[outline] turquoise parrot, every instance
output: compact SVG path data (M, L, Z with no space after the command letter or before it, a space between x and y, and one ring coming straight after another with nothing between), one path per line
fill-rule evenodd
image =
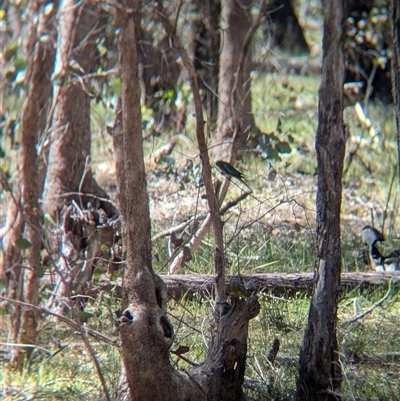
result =
M250 189L250 193L252 192L251 188L248 185L244 180L245 176L231 165L231 164L225 161L220 160L216 162L216 165L222 174L229 178L235 178L241 181L246 187Z
M243 297L247 298L250 295L245 288L240 282L231 282L229 288L228 293L233 296L238 297Z
M216 162L216 166L218 167L222 174L223 174L229 177L233 177L238 179L244 183L243 179L246 177L243 174L237 170L229 163L221 160Z

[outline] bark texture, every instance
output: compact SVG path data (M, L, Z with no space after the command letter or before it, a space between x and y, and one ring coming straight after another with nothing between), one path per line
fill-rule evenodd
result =
M95 3L87 1L77 3L73 0L63 0L60 5L58 24L58 38L55 70L52 78L55 82L53 104L54 112L50 129L50 148L44 195L44 212L50 214L56 221L60 221L60 212L67 198L71 200L71 196L62 196L67 192L84 192L88 185L93 187L89 159L91 147L90 126L90 88L84 79L78 79L83 75L94 71L97 64L96 38L100 36L103 22L98 8ZM81 203L88 200L74 195L74 199ZM106 196L104 192L99 191L99 196Z
M220 57L219 84L218 91L219 98L218 113L218 133L217 142L218 146L214 152L222 159L229 157L234 135L239 135L240 139L240 146L244 145L249 128L255 123L251 111L250 72L251 49L243 47L246 35L252 26L252 22L250 12L251 0L246 0L239 2L235 0L222 0L221 27L222 36L221 41L223 45ZM239 61L241 58L242 52L246 52L243 71L239 71Z
M315 279L314 273L296 273L291 274L281 273L269 273L262 274L234 276L226 275L225 282L226 292L229 292L231 286L234 285L252 282L255 290L246 292L247 296L253 293L266 292L276 296L292 296L300 292L305 292L311 295L314 289ZM199 275L164 275L160 276L165 283L168 297L177 300L184 298L190 299L194 296L206 297L210 297L212 293L214 277L210 275ZM392 281L392 285L396 287L400 286L400 272L356 272L352 273L342 273L340 291L350 291L358 288L360 289L373 290L379 287L386 286ZM120 298L122 297L122 288L111 283L108 284L104 283L96 287L91 288L87 294L93 297L97 296L99 291L113 292L114 295Z
M119 205L122 217L123 238L126 255L126 270L124 278L124 286L123 311L120 315L117 324L121 340L122 354L131 400L156 399L171 400L202 399L201 391L194 383L190 384L188 376L173 369L169 362L169 352L173 339L173 328L166 315L165 304L165 285L153 272L151 262L150 219L143 153L140 108L140 96L138 67L139 61L138 50L140 1L125 0L116 9L116 24L119 29L118 49L119 53L119 65L121 80L121 104L117 114L114 130L114 144L116 161Z
M8 297L34 305L38 305L38 278L41 268L41 217L39 201L39 164L36 150L39 139L45 127L46 116L51 96L51 84L50 77L54 62L54 49L52 41L54 34L54 17L57 7L57 2L53 3L53 8L48 8L49 12L45 13L40 3L35 1L31 3L30 14L31 18L38 21L30 26L25 44L27 57L26 97L23 106L19 128L20 148L18 159L19 170L15 185L17 189L9 209L9 220L14 222L6 237L6 264ZM21 310L20 306L12 305L11 321L10 342L17 342L21 344L34 345L36 340L38 313L32 310L26 309ZM20 368L23 362L24 356L29 358L33 351L34 347L18 348L12 348L11 365ZM21 237L29 241L30 245L26 251L23 260L20 255L21 250L16 246L16 240Z
M225 302L225 294L222 244L216 251L216 290L215 327L209 354L203 365L191 372L177 372L169 363L169 351L173 341L173 328L166 314L166 296L165 283L152 271L151 258L150 221L142 143L140 111L140 98L138 78L138 35L140 2L126 0L116 11L116 21L120 34L118 45L121 80L121 105L117 113L114 131L114 140L120 208L122 214L124 242L127 266L124 280L123 311L119 313L117 324L121 339L122 353L129 390L132 399L195 400L243 400L242 386L247 346L247 323L259 310L259 304L255 295L246 300L234 299L231 305ZM176 48L180 51L184 65L188 69L194 96L197 121L196 129L203 166L206 184L213 192L210 167L204 133L204 124L197 76L188 54L179 44L173 28L163 11L162 3L158 2L158 13ZM210 207L220 220L217 197L213 194Z
M189 53L192 59L194 66L199 78L199 85L204 91L203 103L205 107L209 132L212 132L215 128L218 112L218 81L220 44L219 23L221 8L221 2L218 0L209 0L203 1L198 0L189 2L189 15L192 17L189 22Z
M400 167L400 4L396 1L392 1L391 11L392 31L393 48L392 69L392 87L395 110L395 116L397 131L398 162L398 166ZM400 184L400 177L399 179L399 186Z
M104 32L105 15L97 3L89 1L62 0L58 14L58 36L55 69L52 79L54 83L52 114L48 117L51 124L49 131L49 141L50 145L43 198L43 211L55 222L47 225L48 250L53 260L51 264L57 273L56 286L53 297L49 300L49 307L58 309L61 314L65 306L61 297L68 296L74 287L78 290L91 279L95 261L104 255L101 250L101 245L111 246L113 242L113 230L112 223L118 213L107 199L107 195L97 184L92 175L90 164L91 138L90 123L90 102L92 97L90 81L85 78L86 74L94 72L98 63L96 41Z
M264 292L272 294L275 296L291 296L301 292L312 293L315 282L315 278L313 273L300 273L292 274L278 273L274 274L262 274L234 276L226 275L225 284L227 293L232 285L237 286L237 284L250 283L254 284L254 290L246 291L247 295L254 293ZM167 293L169 298L177 299L189 297L190 299L194 295L198 295L208 297L212 294L212 276L206 275L170 275L166 276L161 276L167 287ZM366 272L364 273L343 273L341 277L341 291L348 291L357 288L363 289L376 288L380 286L387 286L391 279L394 286L400 286L400 273L396 272Z
M343 28L344 20L344 1L336 0L324 4L323 61L322 78L319 90L319 120L316 138L316 146L318 167L317 214L316 249L316 260L315 264L316 284L310 307L309 316L300 353L300 362L297 386L297 400L336 400L335 391L341 384L341 372L338 360L338 347L336 335L337 313L337 303L340 286L341 258L340 239L340 213L342 186L342 175L345 145L343 121L344 46Z

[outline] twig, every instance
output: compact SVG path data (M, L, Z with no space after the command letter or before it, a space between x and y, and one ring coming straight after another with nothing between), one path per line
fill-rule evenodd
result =
M16 300L6 297L0 296L0 299L12 303L17 304L24 307L37 310L38 312L53 316L62 321L79 333L81 332L80 326L75 321L55 312L50 311L49 309L38 306L21 301ZM86 329L86 333L97 339L105 342L116 347L120 347L119 343L115 340L113 340L94 330L90 329Z
M53 353L49 350L43 347L39 346L35 344L31 344L13 343L8 343L0 342L0 345L7 347L11 347L30 348L36 348L46 352L46 353L50 354Z
M382 230L380 231L384 232L384 228L387 216L387 211L389 207L389 203L391 196L392 191L394 182L397 175L397 166L394 166L394 169L390 185L386 203L383 213Z
M372 91L372 83L376 74L377 69L378 67L378 63L374 61L373 66L370 75L367 80L367 85L365 93L365 98L364 96L363 103L365 109L367 106L368 101Z
M107 400L107 401L111 401L111 397L102 371L99 362L91 345L86 334L86 330L84 326L80 324L75 323L78 332L81 336L84 343L85 347L89 354L94 364L100 381ZM68 297L69 302L72 315L76 322L79 322L79 318L74 305L71 295L69 286L65 286ZM61 279L65 285L66 283L65 279L55 262L49 253L51 261L59 274Z
M54 195L54 197L58 198L58 197L77 196L82 196L82 195L96 199L101 201L104 202L110 203L113 206L118 210L117 205L111 200L107 198L100 197L94 194L81 192L65 192L65 193L58 195Z
M90 169L89 165L90 163L90 156L87 156L85 159L85 164L84 169L79 185L78 192L81 193L82 193L82 188L86 177ZM82 196L79 196L79 199L82 210L83 209L83 205Z
M196 135L202 167L203 180L205 185L212 224L214 229L214 240L215 244L214 251L215 279L215 295L216 305L222 305L226 301L225 282L224 252L223 247L223 230L221 217L219 213L219 202L215 193L211 177L211 168L204 129L205 123L203 115L203 110L199 87L198 76L193 63L188 53L181 43L176 34L174 28L168 18L164 13L164 8L161 0L157 0L157 13L165 29L171 38L172 44L179 52L181 56L183 64L189 76L191 89L192 91L196 117Z
M371 307L362 313L342 323L345 325L356 322L356 321L361 319L372 312L375 309L381 305L388 299L391 294L392 290L392 279L390 279L389 282L388 286L388 290L384 297L377 302Z
M178 225L163 231L157 234L152 238L152 242L154 242L173 233L175 233L179 232L183 230L194 221L201 220L205 219L207 217L208 213L202 213L204 214L196 215L191 217L187 220L182 223L178 224Z

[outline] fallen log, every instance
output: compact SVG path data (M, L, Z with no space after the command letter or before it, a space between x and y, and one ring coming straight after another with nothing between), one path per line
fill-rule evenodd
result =
M252 289L246 291L248 294L253 293L265 292L270 293L275 296L291 296L299 292L311 294L313 289L314 281L314 273L268 273L261 274L234 276L230 275L226 276L226 286L228 291L232 286L237 287L239 283L248 288L250 282ZM184 297L190 299L194 296L205 297L212 295L214 280L214 275L207 275L191 274L189 275L163 275L161 276L167 287L168 297L178 300ZM363 289L372 289L382 286L387 286L391 279L393 287L400 286L400 272L353 272L341 274L341 291L348 291L358 288ZM120 297L122 293L121 287L111 283L104 285L100 285L90 289L86 295L94 296L100 291L113 292L114 296Z
M228 289L239 284L246 286L246 283L252 283L254 290L249 292L267 292L277 296L285 295L290 296L299 292L312 293L314 282L314 273L268 273L264 274L226 276L226 285ZM171 275L161 276L167 287L168 296L175 299L181 299L183 296L191 298L195 294L202 296L211 295L214 279L212 275L192 275ZM387 286L391 279L393 285L400 285L400 272L355 272L353 273L343 273L341 277L341 289L348 291L359 287L363 289L381 286Z

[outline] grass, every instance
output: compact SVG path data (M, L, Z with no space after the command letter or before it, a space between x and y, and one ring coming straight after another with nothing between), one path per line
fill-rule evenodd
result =
M225 215L225 240L227 244L228 274L274 272L309 272L313 270L314 257L313 236L315 225L316 166L314 144L317 121L317 100L318 78L267 74L254 77L253 103L257 125L264 133L275 132L280 119L282 139L292 138L292 153L282 156L282 160L270 163L248 152L238 160L237 167L246 173L254 194ZM362 225L373 223L389 234L384 248L386 252L400 245L395 235L398 225L398 203L396 187L391 186L396 154L393 118L389 109L372 102L368 112L375 128L375 135L360 125L351 108L347 114L351 135L348 142L347 169L344 177L342 233L342 263L345 271L366 270L357 260L356 251L363 249L359 235ZM385 295L387 288L373 291L356 290L340 295L338 333L344 378L341 391L345 400L399 400L399 379L400 361L395 359L378 363L353 363L363 355L390 354L399 351L400 343L398 327L400 316L399 290L395 288L384 304L362 319L350 324L344 322L369 308ZM261 312L249 325L248 362L246 372L246 389L249 399L259 400L264 399L289 400L293 398L297 368L297 359L307 318L310 298L300 293L295 296L277 298L268 293L260 296ZM0 394L7 400L39 399L44 400L103 400L102 390L92 362L88 356L80 339L69 329L59 324L42 321L38 344L47 350L36 350L22 373L3 368L0 372ZM180 140L171 157L175 162L168 171L165 160L149 173L148 185L154 234L206 210L207 206L193 182L196 176L196 149L193 144L193 122L189 119L187 128L189 140ZM173 350L180 345L190 346L190 352L184 356L199 363L207 356L206 340L210 338L211 300L195 299L191 301L170 301L168 309L176 334ZM102 186L115 194L115 184L112 174L111 139L104 130L105 122L112 120L112 113L96 105L92 114L93 148L92 159L96 176ZM112 338L115 334L110 311L118 307L118 301L103 295L87 304L86 310L96 316L88 320L90 327ZM92 341L109 388L118 389L121 371L121 359L117 348ZM213 238L210 233L180 273L213 273ZM168 265L167 238L162 238L153 244L154 270L165 273ZM171 138L172 134L147 140L144 151L148 157ZM279 338L281 346L278 356L287 357L271 366L266 357L274 338ZM191 369L185 362L172 355L170 360L178 369ZM231 184L228 200L241 192L240 187ZM2 337L6 342L7 324L0 327ZM191 229L181 235L187 239ZM273 170L277 171L274 178L268 174ZM194 164L186 168L189 159Z
M383 296L385 289L371 292L356 290L344 295L339 305L339 315L338 335L341 359L344 373L344 383L342 391L345 400L396 400L394 395L399 394L399 361L395 359L380 363L355 364L353 360L366 354L372 355L398 353L398 322L400 317L399 292L394 291L385 304L363 319L346 326L343 322L355 314L354 305L357 300L358 314L368 308ZM246 384L258 382L261 387L257 390L247 389L250 399L268 399L291 400L295 389L297 358L308 313L310 298L300 293L293 297L275 297L268 293L260 296L261 309L259 315L249 324L248 360L246 372ZM69 400L104 399L93 365L78 337L66 327L42 322L39 343L49 351L36 351L31 361L21 374L3 369L2 385L7 388L8 394L4 399L13 400L39 399L46 400L65 399ZM185 356L193 362L202 362L207 354L206 342L210 337L211 311L210 300L205 299L192 301L170 301L168 311L176 333L172 350L183 344L191 349ZM121 366L119 351L114 347L93 341L93 347L101 364L103 373L111 390L118 387ZM89 321L90 327L112 338L114 333L113 323L110 318L109 307L117 307L109 300L100 298L86 308L97 316ZM275 337L280 339L280 349L277 362L272 366L265 358ZM189 365L172 354L171 361L178 369L190 369Z

